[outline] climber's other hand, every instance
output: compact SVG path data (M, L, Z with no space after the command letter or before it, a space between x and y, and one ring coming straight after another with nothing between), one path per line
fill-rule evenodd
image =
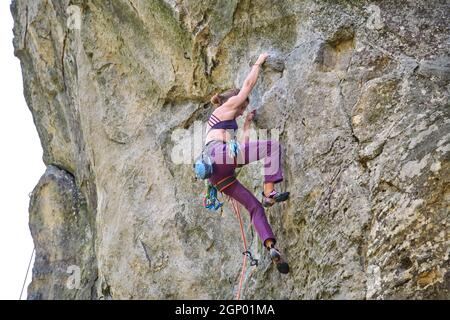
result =
M256 108L255 110L251 110L253 111L247 113L245 121L245 125L250 125L253 120L256 113Z

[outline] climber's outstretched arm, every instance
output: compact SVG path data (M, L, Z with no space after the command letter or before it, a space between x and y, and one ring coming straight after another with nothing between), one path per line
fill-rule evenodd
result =
M244 82L242 87L237 95L230 98L223 104L225 105L229 108L236 110L237 109L243 104L250 94L253 88L256 83L259 73L259 65L255 64L247 77Z
M268 53L262 53L258 58L256 62L252 67L250 72L244 81L243 85L238 95L232 97L227 100L223 105L229 108L236 109L240 107L245 101L248 97L251 91L255 85L257 81L259 74L260 69L260 65L264 63L268 56Z

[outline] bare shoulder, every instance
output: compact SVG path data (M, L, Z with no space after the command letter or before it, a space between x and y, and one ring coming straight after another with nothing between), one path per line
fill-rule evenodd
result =
M228 105L227 104L228 101L221 106L217 108L213 111L214 116L218 117L221 121L230 120L230 119L234 119L236 113L236 109L231 107Z

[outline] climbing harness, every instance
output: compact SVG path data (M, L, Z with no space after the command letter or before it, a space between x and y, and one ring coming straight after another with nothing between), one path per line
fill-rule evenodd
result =
M211 157L208 146L212 143L220 141L221 140L212 140L206 144L203 148L200 155L195 159L193 166L196 179L207 179L211 177L213 173L214 163L214 159ZM233 139L228 140L227 145L228 153L231 158L236 158L240 151L240 146L234 137Z
M224 178L218 182L213 186L207 179L205 182L205 191L203 199L203 207L207 208L207 209L215 211L221 208L222 209L223 202L220 202L217 197L218 192L221 192L232 184L237 181L236 176L232 175ZM220 212L223 213L223 211Z
M218 191L223 192L226 188L230 186L237 181L237 179L235 175L231 175L222 179L218 182L215 185L218 190Z

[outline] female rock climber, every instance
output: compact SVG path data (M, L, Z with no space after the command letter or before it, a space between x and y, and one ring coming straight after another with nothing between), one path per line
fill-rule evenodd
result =
M274 203L287 200L289 192L280 193L274 189L274 184L281 182L283 178L281 166L281 146L277 140L265 140L249 141L249 128L255 114L255 110L247 114L244 125L244 143L233 144L238 126L235 119L243 114L249 103L249 95L257 81L260 67L268 57L268 53L263 53L258 58L244 82L241 89L232 89L213 96L210 101L217 107L210 116L208 123L205 147L214 160L213 175L209 178L209 182L222 192L236 200L246 208L250 215L252 223L259 237L268 251L279 272L288 273L290 268L283 258L279 250L275 247L276 239L265 214L264 207L271 207ZM235 168L261 159L264 158L264 180L262 198L261 202L235 178Z

